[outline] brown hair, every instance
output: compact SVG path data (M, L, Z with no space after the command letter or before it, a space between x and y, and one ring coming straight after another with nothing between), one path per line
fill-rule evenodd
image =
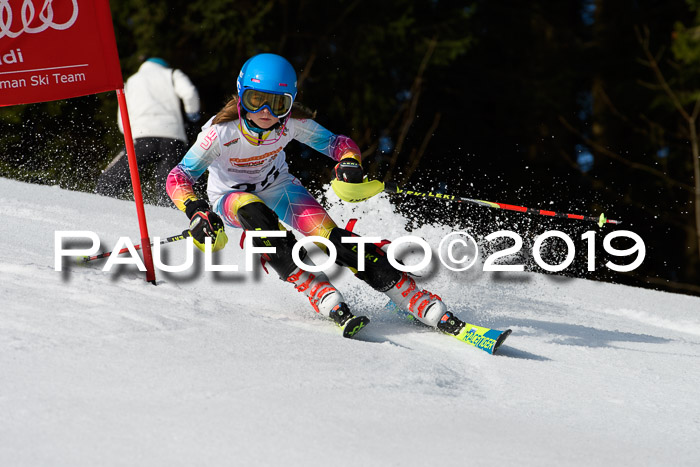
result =
M216 115L211 124L227 123L226 122L237 120L238 116L238 110L237 106L238 102L238 95L233 95ZM297 119L314 119L316 116L316 112L298 102L294 102L291 113L290 118Z

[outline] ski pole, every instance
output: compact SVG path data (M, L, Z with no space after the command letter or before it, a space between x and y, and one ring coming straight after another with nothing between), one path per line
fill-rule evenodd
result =
M388 193L399 194L420 197L427 197L449 201L475 204L488 207L507 210L553 217L558 217L581 220L586 220L596 222L601 228L603 224L607 223L620 225L621 221L607 219L603 213L598 217L573 214L568 214L507 204L467 198L454 195L429 192L421 192L399 188L398 185L392 182L385 182L383 191Z
M95 260L106 258L112 255L117 255L122 254L129 251L129 248L124 248L116 252L115 251L102 253L98 255L92 256L83 256L79 258L79 263L86 263ZM189 231L185 230L180 234L163 239L158 243L161 245L178 241L182 240L189 237ZM141 249L141 244L133 246L135 250ZM155 245L152 241L150 246Z

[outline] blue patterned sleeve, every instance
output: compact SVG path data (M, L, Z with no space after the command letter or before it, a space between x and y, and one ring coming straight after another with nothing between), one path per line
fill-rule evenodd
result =
M321 153L331 158L336 161L349 157L357 160L361 162L361 151L355 142L347 136L335 134L313 120L305 119L294 119L293 124L294 138Z

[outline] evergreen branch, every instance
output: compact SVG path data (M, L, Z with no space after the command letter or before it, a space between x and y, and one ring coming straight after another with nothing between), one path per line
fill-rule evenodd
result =
M645 26L643 36L638 27L635 27L635 31L638 40L642 46L645 55L649 63L648 65L652 70L659 84L663 90L671 100L677 110L686 120L690 121L691 117L686 110L680 101L677 95L671 88L660 69L658 62L651 52L649 46L649 37L650 35L648 27Z

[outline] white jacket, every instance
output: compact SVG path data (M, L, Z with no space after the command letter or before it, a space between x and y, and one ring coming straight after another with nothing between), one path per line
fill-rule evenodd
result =
M140 66L139 71L128 79L125 85L125 93L133 138L146 137L163 137L187 141L180 105L180 99L182 99L186 113L197 113L200 109L200 102L197 90L188 77L181 70L174 70L153 62L147 61ZM120 111L118 115L118 128L123 132Z

